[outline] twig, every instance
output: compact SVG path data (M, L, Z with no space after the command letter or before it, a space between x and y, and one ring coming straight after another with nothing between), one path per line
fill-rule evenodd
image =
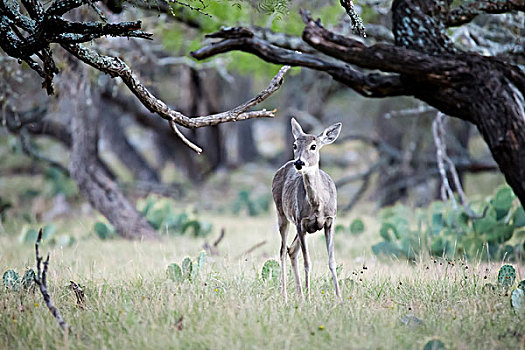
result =
M366 38L366 32L362 20L355 10L355 8L352 0L340 0L341 5L346 11L351 20L354 32L355 32L364 38Z
M251 253L262 246L266 244L268 242L265 240L263 241L258 243L247 250L238 256L237 259L241 258L246 255Z
M76 303L79 308L84 309L84 303L85 295L83 289L78 284L73 281L70 281L70 288L74 291L76 299Z
M441 190L441 196L443 201L447 201L447 196L451 201L454 209L457 209L457 202L455 198L448 179L444 163L446 162L457 192L459 196L460 202L464 208L466 213L470 218L475 219L483 218L486 215L488 207L485 208L482 215L479 215L473 212L470 208L455 166L452 160L448 156L446 146L444 139L445 132L443 123L444 117L444 113L438 112L434 121L433 120L432 128L436 150L436 154L439 172L442 181Z
M203 249L209 252L210 255L219 255L218 248L217 248L219 243L221 242L225 235L225 229L223 228L222 227L220 235L216 241L210 246L207 242L203 245Z
M49 310L53 315L58 322L60 326L65 332L69 332L69 327L51 300L51 298L47 288L47 274L49 263L50 256L49 252L46 259L43 264L44 266L43 271L41 267L42 258L39 254L39 245L41 241L43 232L42 228L40 228L35 246L35 250L37 266L37 274L35 277L35 282L39 287L45 302Z

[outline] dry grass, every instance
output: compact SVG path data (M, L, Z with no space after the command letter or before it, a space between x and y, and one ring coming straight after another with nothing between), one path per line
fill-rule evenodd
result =
M50 291L57 306L71 326L73 333L65 338L52 316L44 306L40 295L0 291L0 349L57 348L99 349L180 348L269 349L278 348L421 349L428 340L439 337L450 349L498 349L523 348L525 333L523 321L515 315L509 305L509 299L501 293L482 290L486 281L494 281L500 264L465 264L459 261L451 263L424 258L416 265L398 261L379 262L370 254L370 243L376 236L373 226L361 236L336 236L338 263L344 264L341 272L343 301L336 301L328 274L326 251L321 233L309 238L313 267L313 282L311 302L305 303L295 297L293 279L289 279L290 303L284 305L277 282L264 281L258 276L265 259L276 257L279 241L273 216L239 220L233 217L209 216L217 229L226 228L226 236L219 246L222 255L209 258L198 278L191 282L176 283L166 278L166 268L169 263L181 261L185 256L196 257L205 240L188 237L166 238L159 242L132 242L120 240L101 241L90 232L93 221L61 222L60 229L75 227L70 232L79 239L72 247L52 247L44 245L42 251L51 253L49 280ZM35 265L33 246L20 244L15 236L1 236L0 241L0 271L13 268L20 272ZM86 309L76 307L74 294L66 287L71 279L86 287ZM239 258L239 254L265 239L266 244L249 255ZM373 222L372 218L366 218L364 222Z

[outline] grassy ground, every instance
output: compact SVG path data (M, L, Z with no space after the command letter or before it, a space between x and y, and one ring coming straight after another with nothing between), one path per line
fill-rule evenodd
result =
M185 256L197 257L205 240L188 237L166 238L159 242L131 242L120 240L101 241L89 232L93 221L62 222L59 228L76 227L71 233L79 239L73 246L61 248L43 245L42 253L50 252L49 285L52 298L74 332L65 338L43 302L41 295L0 291L0 349L56 348L95 349L187 348L254 349L299 348L362 349L422 349L427 341L439 337L449 349L499 349L524 348L525 324L511 310L508 296L482 288L486 282L495 280L499 264L468 264L423 258L416 264L395 261L379 262L370 253L370 245L376 234L374 228L359 236L337 235L337 261L344 266L341 272L343 301L336 301L329 277L324 239L319 233L309 238L313 267L313 283L310 303L300 301L295 296L293 279L289 278L289 303L285 304L280 294L279 282L263 281L259 276L264 260L276 257L279 241L274 216L269 216L239 221L236 217L208 217L216 228L225 227L226 236L219 246L220 256L210 256L198 278L191 282L176 283L166 278L166 266L173 262L180 263ZM34 247L20 243L15 236L0 236L0 271L12 268L22 273L26 267L34 267ZM66 287L71 279L86 287L85 309L77 308L73 292ZM242 257L243 252L262 240L268 243ZM523 268L518 266L518 276L522 276ZM210 242L219 234L214 232Z

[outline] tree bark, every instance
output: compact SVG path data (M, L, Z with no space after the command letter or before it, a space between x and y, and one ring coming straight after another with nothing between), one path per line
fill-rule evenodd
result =
M130 202L123 195L115 182L110 179L96 161L96 156L98 152L98 112L95 107L96 101L88 105L87 101L91 91L86 81L87 76L85 67L77 67L69 77L64 79L66 86L62 100L62 107L67 108L68 103L72 117L72 149L70 159L70 172L72 177L77 183L81 192L89 201L92 206L107 218L110 223L114 226L118 234L126 238L151 239L157 237L157 233L147 222Z

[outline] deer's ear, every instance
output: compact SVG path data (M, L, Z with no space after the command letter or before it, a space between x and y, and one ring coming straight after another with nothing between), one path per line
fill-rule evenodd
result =
M336 140L340 133L342 127L342 123L337 123L330 126L323 131L318 137L319 140L322 145L330 144L334 142Z
M295 139L296 139L305 134L303 130L295 118L292 118L291 121L292 133Z

